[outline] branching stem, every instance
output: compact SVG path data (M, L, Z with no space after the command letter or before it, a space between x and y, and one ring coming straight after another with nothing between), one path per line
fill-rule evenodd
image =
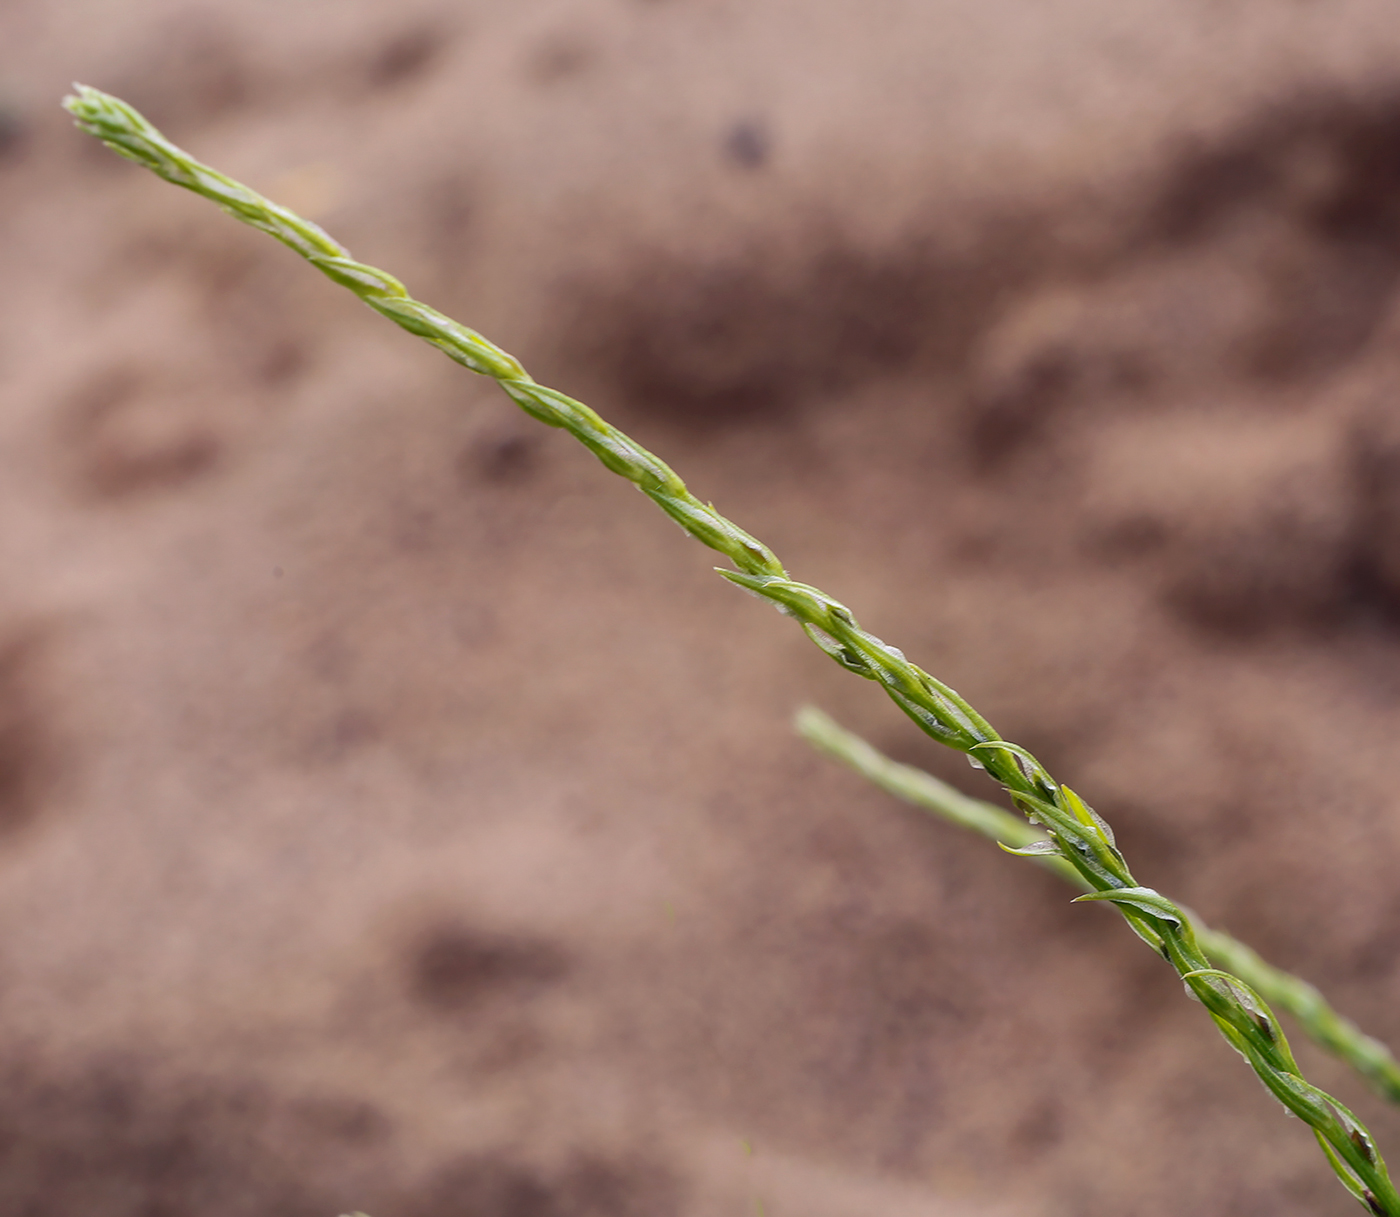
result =
M1374 1215L1400 1217L1400 1200L1369 1134L1349 1110L1302 1079L1281 1029L1261 998L1242 980L1210 967L1184 910L1133 878L1106 822L1066 786L1058 784L1027 751L1002 739L962 697L860 626L847 608L817 588L793 581L770 549L695 497L668 466L585 405L533 380L516 359L474 332L413 298L393 275L359 262L318 227L186 154L123 101L78 84L64 104L83 130L172 183L204 196L237 218L283 242L369 306L474 372L494 378L521 409L544 424L567 430L610 470L632 482L690 535L730 559L737 569L718 572L797 619L814 642L841 666L880 684L899 707L935 740L975 757L1031 822L1042 825L1056 855L1076 871L1089 891L1077 899L1113 902L1134 930L1167 959L1276 1098L1311 1126L1334 1169L1350 1192Z
M1385 1044L1361 1031L1356 1025L1333 1009L1314 986L1262 959L1255 951L1229 934L1209 928L1196 913L1179 905L1188 915L1199 945L1214 963L1239 977L1272 1004L1291 1014L1314 1041L1353 1067L1382 1096L1400 1105L1400 1065ZM1027 821L991 803L972 798L923 770L893 760L810 705L799 711L794 725L806 740L889 793L932 814L1018 851L1031 847L1044 850L1049 843L1046 835ZM1056 853L1040 854L1041 864L1081 890L1090 890L1080 874Z

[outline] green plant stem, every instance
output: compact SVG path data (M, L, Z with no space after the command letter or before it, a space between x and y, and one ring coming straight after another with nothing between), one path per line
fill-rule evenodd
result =
M1208 1011L1223 1035L1246 1058L1270 1093L1310 1126L1342 1183L1373 1215L1400 1217L1400 1201L1370 1135L1350 1111L1302 1079L1281 1028L1261 998L1239 979L1211 968L1182 909L1133 879L1106 823L1068 787L1058 784L1028 752L1000 737L958 693L906 660L902 652L861 629L848 609L821 590L792 580L771 550L692 495L671 468L581 403L535 382L515 359L486 339L410 296L398 279L356 260L321 229L186 154L122 101L80 84L64 103L82 129L172 183L204 196L240 220L277 238L372 308L473 371L492 377L521 409L544 424L566 429L613 472L632 482L691 536L730 559L738 569L719 573L798 620L813 641L841 666L880 684L895 703L935 740L972 756L1005 787L1019 810L1048 831L1044 842L1025 847L1033 856L1055 854L1075 869L1091 890L1077 899L1111 901L1137 933L1165 956Z
M1196 913L1186 910L1199 945L1213 963L1235 974L1271 1003L1292 1014L1309 1037L1360 1073L1380 1096L1400 1105L1400 1065L1385 1044L1361 1031L1356 1025L1334 1010L1314 986L1262 959L1255 951L1229 934L1209 928ZM923 770L893 760L816 708L802 707L795 719L796 729L807 741L894 796L946 820L1006 846L1020 849L1047 838L1027 821L991 803L968 796ZM1057 855L1041 859L1046 868L1083 890L1090 890L1080 873Z

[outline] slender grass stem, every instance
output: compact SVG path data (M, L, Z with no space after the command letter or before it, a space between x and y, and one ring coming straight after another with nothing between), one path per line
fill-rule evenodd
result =
M933 739L972 756L1007 790L1018 809L1045 830L1045 840L1012 851L1060 859L1076 872L1089 890L1076 899L1110 901L1138 934L1165 957L1272 1094L1312 1128L1332 1167L1348 1190L1374 1215L1400 1217L1400 1200L1370 1134L1342 1104L1302 1079L1281 1028L1262 998L1243 980L1210 966L1185 911L1133 878L1106 822L1069 788L1057 783L1028 751L1006 741L955 691L906 660L902 652L860 628L848 608L816 588L792 580L771 550L694 496L670 467L581 403L535 382L514 358L473 331L410 297L402 284L386 272L356 261L321 229L186 154L122 100L80 84L64 104L83 129L163 178L211 200L238 219L277 238L372 308L473 371L492 377L521 409L544 424L566 429L613 472L632 482L690 535L730 559L737 569L718 572L796 619L816 644L841 666L877 683Z
M1400 1065L1385 1044L1361 1031L1356 1025L1333 1009L1314 986L1262 959L1255 951L1229 934L1209 928L1197 914L1179 905L1187 913L1200 947L1215 964L1235 974L1268 1001L1292 1015L1310 1038L1354 1068L1381 1096L1400 1105ZM797 712L795 728L807 741L894 796L950 822L1017 850L1047 840L1045 833L995 804L972 798L923 770L893 760L816 708L808 706ZM1081 875L1056 854L1039 859L1045 867L1082 890L1090 890Z

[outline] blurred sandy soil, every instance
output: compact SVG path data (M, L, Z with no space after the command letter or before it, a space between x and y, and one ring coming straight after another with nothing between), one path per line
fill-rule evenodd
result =
M691 483L1074 783L1113 820L1137 873L1321 985L1367 1028L1400 1042L1400 800L1394 780L1400 685L1400 32L1392 0L487 0L447 3L5 0L0 29L0 1211L25 1217L334 1217L731 1217L896 1217L1317 1214L1352 1212L1300 1124L1285 1120L1163 968L1105 909L1074 907L1048 877L910 813L804 750L788 723L804 699L977 793L977 775L710 572L710 558L564 437L529 424L493 389L392 329L267 240L80 138L56 104L71 78L121 93L199 155L292 205L659 449ZM1304 1065L1400 1147L1400 1119L1306 1046Z

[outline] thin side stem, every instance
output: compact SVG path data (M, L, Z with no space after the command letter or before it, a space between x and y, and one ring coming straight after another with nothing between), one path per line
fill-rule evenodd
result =
M939 742L975 757L1029 819L1047 829L1045 844L1025 847L1034 857L1050 851L1070 864L1092 890L1077 899L1113 902L1132 928L1167 959L1207 1010L1226 1039L1247 1059L1265 1086L1286 1108L1309 1124L1343 1185L1374 1215L1400 1217L1400 1200L1368 1131L1344 1106L1302 1079L1277 1020L1245 982L1210 967L1184 911L1132 877L1106 822L1067 787L1057 783L1027 750L1003 740L965 699L858 625L850 610L817 588L793 581L770 549L692 495L670 467L581 403L535 382L514 358L473 331L409 296L402 283L382 270L357 262L322 230L184 153L122 100L77 84L64 104L81 127L119 153L175 184L208 198L240 220L274 236L375 310L477 373L492 377L521 409L544 424L566 429L610 470L635 484L691 536L730 559L737 569L718 572L798 620L811 639L841 666L877 683L918 726Z
M1188 915L1199 945L1214 964L1235 974L1271 1003L1292 1015L1311 1039L1355 1069L1380 1096L1400 1105L1400 1064L1385 1044L1366 1034L1332 1007L1314 986L1262 959L1253 949L1227 933L1209 928L1197 914L1179 905ZM921 769L893 760L813 706L800 709L794 723L803 739L889 793L940 818L1012 848L1020 849L1049 839L1023 819L991 803L972 798ZM1090 890L1081 875L1055 854L1040 859L1045 867L1082 890Z

